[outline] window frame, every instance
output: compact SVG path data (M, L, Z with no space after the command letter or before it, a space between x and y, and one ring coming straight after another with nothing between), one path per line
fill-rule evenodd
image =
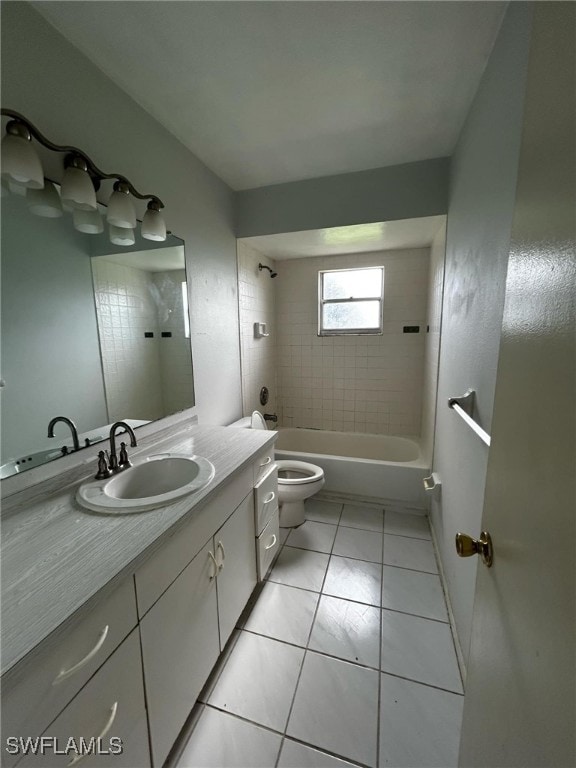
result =
M318 336L378 335L383 335L383 311L384 289L384 265L376 265L367 267L318 270ZM373 270L378 268L381 272L380 291L380 295L371 297L357 298L351 297L347 298L327 299L323 299L324 279L324 275L339 272L359 272L365 270ZM352 303L357 304L368 301L379 301L379 322L378 327L364 328L351 328L325 329L323 326L323 309L326 304L333 304Z

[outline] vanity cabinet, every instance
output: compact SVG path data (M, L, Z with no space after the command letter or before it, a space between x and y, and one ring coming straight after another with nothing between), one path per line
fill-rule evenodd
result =
M4 737L25 735L33 737L41 735L121 642L136 625L137 621L135 597L132 578L126 580L106 598L93 607L90 613L68 627L64 633L42 645L29 659L25 659L2 678L2 732ZM9 754L3 749L2 765L8 768L17 762L18 756Z
M235 625L256 583L256 572L254 552L254 531L253 500L251 492L238 506L232 515L185 568L141 620L143 663L147 694L152 751L154 766L161 766L168 754ZM156 556L160 562L170 554L161 550Z
M65 751L69 754L60 754L50 747L41 755L25 755L18 764L19 768L40 765L44 768L57 768L74 765L107 768L148 768L150 761L148 746L146 713L142 680L139 631L137 627L56 719L46 732L60 752ZM78 754L75 749L83 749L81 737L88 746L93 738L94 754ZM67 751L73 737L75 748ZM121 739L121 752L116 754L119 744Z

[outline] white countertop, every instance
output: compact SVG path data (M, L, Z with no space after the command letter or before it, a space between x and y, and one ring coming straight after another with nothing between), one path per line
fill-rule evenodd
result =
M78 481L46 497L17 504L2 520L1 565L2 569L1 632L1 673L5 673L103 588L134 570L146 558L146 552L178 522L193 515L238 471L250 464L258 454L272 446L277 433L224 427L204 427L196 425L145 450L148 455L162 450L203 456L213 463L216 471L214 479L207 487L164 508L127 515L95 514L81 508L75 500Z

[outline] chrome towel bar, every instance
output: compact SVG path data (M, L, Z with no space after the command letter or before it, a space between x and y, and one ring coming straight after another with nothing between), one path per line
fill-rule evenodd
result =
M481 439L488 447L491 443L491 436L484 430L480 426L472 417L472 413L475 400L475 391L470 389L464 395L457 397L452 397L448 399L448 407L454 410L465 422Z

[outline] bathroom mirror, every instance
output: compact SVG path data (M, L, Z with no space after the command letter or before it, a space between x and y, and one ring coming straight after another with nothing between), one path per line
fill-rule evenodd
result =
M133 247L112 246L106 232L98 235L80 233L74 228L70 212L59 218L43 218L29 213L24 195L11 194L2 198L2 271L0 404L1 412L1 478L58 458L72 450L72 435L66 424L57 423L53 440L46 437L51 418L64 415L77 425L81 448L107 438L110 425L119 418L136 427L194 406L193 376L183 241L170 234L165 242L144 241L137 232Z

